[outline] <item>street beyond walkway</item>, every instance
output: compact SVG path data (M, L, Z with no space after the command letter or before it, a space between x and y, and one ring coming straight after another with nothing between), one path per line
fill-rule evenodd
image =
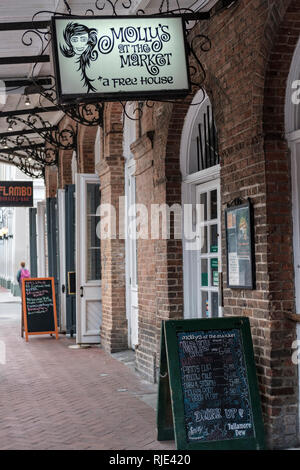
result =
M0 357L0 449L71 450L97 449L102 450L172 450L176 448L173 441L161 443L156 440L155 410L142 399L150 393L150 387L125 365L112 357L98 347L83 349L72 349L67 346L74 345L74 341L60 334L59 341L49 335L29 337L28 344L20 336L20 303L8 302L8 293L1 289L0 296L0 345L2 353ZM5 358L2 352L5 348Z

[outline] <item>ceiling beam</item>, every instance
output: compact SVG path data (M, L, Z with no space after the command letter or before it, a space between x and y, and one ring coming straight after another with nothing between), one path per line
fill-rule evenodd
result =
M0 57L0 65L4 65L23 64L33 63L44 62L49 62L50 60L50 56L48 55L37 55L35 56L26 56L20 57L22 56L14 57Z
M50 127L43 127L35 129L25 129L0 133L0 139L3 138L12 136L16 136L30 134L38 134L41 132L45 132L55 130L58 128L56 126L52 126Z
M4 82L5 84L6 89L17 87L25 87L35 85L37 84L41 86L44 85L49 85L53 84L51 78L47 77L43 78L43 77L39 78L35 78L35 83L33 80L25 78L4 79L0 79L0 80Z
M14 116L43 113L48 112L53 112L61 110L62 109L56 106L49 106L47 107L43 107L29 108L20 110L8 111L0 112L0 119L2 118ZM66 105L62 107L64 108L70 108L75 105Z
M45 143L39 143L41 144L36 144L20 146L13 147L5 149L6 148L0 148L0 154L2 153L9 154L13 154L18 151L22 151L30 149L40 148L41 147L45 147Z
M42 29L46 29L50 26L50 22L48 21L31 21L29 22L8 22L0 23L0 31L6 31L23 30Z

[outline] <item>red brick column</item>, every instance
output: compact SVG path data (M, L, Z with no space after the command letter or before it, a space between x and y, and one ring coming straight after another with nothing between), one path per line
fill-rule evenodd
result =
M55 166L48 166L46 167L45 168L45 178L46 194L46 198L52 197L56 197L57 190L58 186L58 168Z
M65 185L72 184L72 162L73 150L60 150L59 153L58 177L58 188L60 189L64 189Z
M179 107L176 112L172 105L158 103L151 109L144 106L142 120L142 136L131 146L136 162L136 184L137 204L145 204L149 214L148 239L138 239L138 287L139 309L139 343L136 356L138 370L150 381L155 381L159 362L161 323L162 319L181 318L183 313L182 244L182 240L174 240L171 227L171 239L164 240L161 236L157 239L151 239L151 216L152 204L165 205L181 204L181 179L179 163L180 130L187 106Z
M58 189L64 189L65 185L72 184L72 159L73 153L75 149L66 150L60 149L59 151L58 174ZM77 128L77 123L69 117L66 114L59 124L59 130L62 132L65 128L66 132L69 128L71 130L73 129L75 133ZM69 140L70 137L67 131L65 134L65 138Z
M78 147L77 150L78 172L80 173L95 174L95 143L98 126L90 126L78 125L78 136L77 143Z
M123 147L122 108L120 104L114 103L110 103L105 107L104 124L104 154L101 163L97 166L97 170L100 177L101 191L101 204L111 204L115 209L117 217L116 230L116 238L111 239L101 240L102 284L102 315L101 342L103 346L107 351L112 352L123 350L128 348L128 334L126 314L125 289L125 245L124 238L119 238L120 234L119 227L119 197L124 196L124 168Z

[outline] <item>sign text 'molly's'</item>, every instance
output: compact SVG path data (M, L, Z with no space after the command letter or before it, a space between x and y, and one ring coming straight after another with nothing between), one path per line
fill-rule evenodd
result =
M103 17L53 18L52 23L54 38L54 51L57 85L61 101L67 101L75 97L89 97L98 96L105 100L117 99L121 97L137 99L165 96L179 97L187 94L190 89L190 85L187 61L184 22L180 16L166 17L117 17L111 18Z
M23 207L21 206L29 207L33 207L33 185L32 181L17 181L13 182L5 181L0 182L0 207L5 207L9 206L14 207Z

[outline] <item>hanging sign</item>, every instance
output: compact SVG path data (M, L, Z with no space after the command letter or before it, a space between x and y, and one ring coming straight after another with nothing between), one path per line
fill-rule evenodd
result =
M51 278L31 278L22 280L22 294L23 316L23 321L26 341L28 341L28 335L55 334L57 340L58 338L57 316L55 295L54 278L50 277Z
M0 181L0 207L33 207L33 181Z
M226 209L225 214L226 241L227 249L227 286L230 288L255 289L253 250L253 224L252 209L249 199L247 203L233 206Z
M158 441L169 440L175 438L177 449L184 450L202 449L207 450L234 450L243 449L256 450L264 448L264 431L250 328L249 319L244 317L228 317L228 318L181 320L164 321L162 325L160 369L157 414Z
M126 17L52 17L53 51L58 94L61 102L66 102L78 98L82 99L98 97L102 100L117 100L125 98L140 100L163 96L172 98L185 96L190 90L190 84L186 48L186 36L183 18L175 15L171 17L142 16Z

